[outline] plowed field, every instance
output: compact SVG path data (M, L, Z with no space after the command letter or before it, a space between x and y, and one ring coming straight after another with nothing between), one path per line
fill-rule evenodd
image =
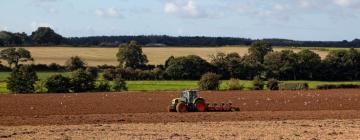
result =
M240 107L241 112L201 113L186 113L182 114L176 113L168 113L166 109L171 99L179 96L179 92L148 92L144 93L138 92L112 93L88 93L66 94L36 94L22 95L18 94L0 95L0 125L41 125L64 124L111 123L121 122L122 123L142 123L191 122L206 121L204 122L229 121L264 120L312 119L347 119L360 118L360 90L328 90L320 91L310 90L308 91L250 91L204 92L200 92L200 96L204 98L209 102L232 102L234 106Z
M16 94L0 95L0 139L122 139L181 139L231 139L235 140L242 139L310 139L314 140L321 139L360 139L360 90L329 90L319 91L311 90L309 91L251 91L201 92L200 96L204 97L208 102L232 102L234 106L240 107L241 112L178 113L169 113L166 109L171 99L179 96L179 92L149 92L145 93L137 92L113 93L88 93L66 94L36 94L22 95Z

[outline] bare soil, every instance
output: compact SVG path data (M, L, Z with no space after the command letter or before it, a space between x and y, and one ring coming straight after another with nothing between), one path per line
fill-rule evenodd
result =
M209 102L232 102L234 106L240 107L241 112L199 113L186 113L182 114L176 113L168 113L166 109L172 99L179 96L179 92L148 92L144 93L138 92L110 93L87 93L65 94L29 94L25 95L17 94L0 95L0 125L48 125L100 123L155 123L178 122L198 122L235 121L258 120L277 120L300 119L351 119L360 118L360 91L356 89L349 89L347 90L327 90L319 91L315 90L303 91L252 91L200 92L200 96L204 98Z
M347 89L345 90L327 90L319 91L315 90L303 91L247 91L201 92L200 96L204 97L208 102L232 102L234 106L240 107L241 112L218 112L196 113L169 113L166 109L172 99L179 96L179 92L155 92L91 93L61 94L16 94L0 95L0 139L122 139L237 139L342 139L360 139L360 91L355 89Z
M120 123L110 124L95 124L73 125L66 125L58 126L54 125L46 126L0 126L0 139L8 138L9 139L62 139L66 140L73 139L79 139L83 140L88 139L105 139L138 140L146 140L150 139L159 140L166 140L173 139L178 140L199 139L210 140L208 139L225 140L243 140L282 139L287 140L300 139L311 140L328 139L355 140L360 139L360 120L295 120L273 121L262 121L212 122L205 122L183 123L179 122L173 123L128 123L124 124Z

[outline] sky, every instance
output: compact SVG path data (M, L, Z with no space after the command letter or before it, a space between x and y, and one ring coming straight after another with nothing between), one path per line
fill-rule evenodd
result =
M279 38L299 40L324 40L329 41L352 40L355 38L360 38L360 0L0 0L0 30L5 30L15 32L25 32L29 34L38 27L50 27L60 34L66 37L96 36L107 35L160 35L183 36L210 36L233 37L240 37L256 39L269 38Z

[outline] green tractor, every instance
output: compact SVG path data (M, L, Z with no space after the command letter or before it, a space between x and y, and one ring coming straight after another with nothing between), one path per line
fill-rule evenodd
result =
M197 92L198 91L192 90L186 90L181 93L180 98L176 98L172 100L170 106L168 107L168 111L171 112L203 112L207 111L207 106L204 99L200 97L198 97Z
M197 91L195 90L186 90L182 92L181 91L180 97L172 100L170 106L169 104L168 111L171 112L229 112L240 111L239 107L234 107L233 108L232 103L206 103L204 99L198 96Z

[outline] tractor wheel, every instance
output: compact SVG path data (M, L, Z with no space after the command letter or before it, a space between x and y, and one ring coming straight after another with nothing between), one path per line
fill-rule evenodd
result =
M187 108L185 103L181 102L177 104L176 107L176 111L179 112L187 112Z
M196 100L195 106L197 111L200 112L205 112L206 110L206 103L202 100L198 100L197 102Z

